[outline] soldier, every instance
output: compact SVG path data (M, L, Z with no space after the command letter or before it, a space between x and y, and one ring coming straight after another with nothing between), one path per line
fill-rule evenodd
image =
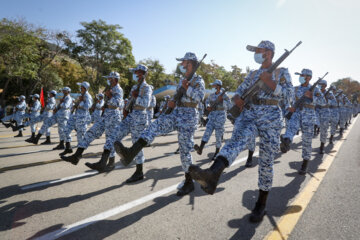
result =
M265 213L265 209L267 197L272 185L274 159L279 147L280 132L282 127L282 115L281 110L278 105L280 100L287 97L293 90L290 76L287 69L284 69L284 77L286 81L282 82L275 78L275 73L271 74L266 71L272 64L275 48L274 44L269 41L261 41L257 47L251 46L246 46L249 51L255 52L254 59L261 66L258 70L252 71L248 74L244 81L238 88L234 97L235 104L241 109L243 109L243 116L237 118L235 124L231 139L227 141L221 150L210 168L203 170L196 166L192 165L189 169L190 174L195 180L199 182L203 190L209 194L214 194L221 174L225 168L232 164L240 152L248 146L249 140L253 135L255 128L258 132L260 137L259 170L259 176L258 180L259 192L259 197L251 214L250 221L255 222L261 221ZM253 85L258 78L268 87L268 91L260 90L257 96L257 100L250 103L249 108L244 108L244 102L241 98L246 90Z
M164 95L164 100L160 102L159 110L160 111L155 114L157 118L162 114L164 114L166 111L168 102L170 98L169 94L168 96L167 94L165 97Z
M339 116L340 132L340 136L342 136L345 128L346 120L346 108L343 95L344 95L342 90L340 88L337 92L337 98L339 109Z
M28 114L28 115L30 119L30 122L33 122L30 124L31 132L31 136L30 138L25 140L26 141L31 141L35 138L36 126L37 126L36 122L32 121L31 120L35 119L39 116L40 116L41 105L39 100L40 98L41 97L37 94L30 96L33 98L33 102L31 107L30 110L30 114Z
M53 116L47 119L42 126L37 135L32 143L37 144L38 144L38 142L41 137L45 132L49 128L56 123L58 123L58 132L60 140L60 143L52 150L58 150L65 149L64 142L66 139L65 131L67 123L71 113L70 111L72 103L72 99L70 95L71 89L68 87L64 87L62 90L64 96L63 97L60 101L56 108L55 108Z
M205 119L203 118L204 112L204 105L202 101L198 104L198 106L199 118L198 123L200 126L201 127L205 126Z
M351 102L345 94L344 96L344 101L346 109L346 128L350 125L351 121L352 108L352 104Z
M189 52L182 58L175 59L181 62L179 69L185 77L179 81L177 89L178 92L180 87L184 92L181 98L181 105L175 107L176 103L172 100L168 102L168 107L174 110L169 114L163 114L144 131L141 134L139 139L135 142L131 148L125 148L120 141L115 142L115 150L120 156L122 162L125 166L129 164L142 148L153 141L156 136L162 135L177 130L178 132L178 136L180 156L183 170L185 171L185 181L183 185L176 194L180 196L186 195L194 190L194 186L193 181L188 172L188 169L192 162L192 157L190 152L194 144L194 135L198 119L197 105L203 100L205 93L205 85L201 76L194 74L190 80L187 80L194 71L198 63L198 59L194 53Z
M336 130L336 127L339 121L339 110L338 103L335 97L334 92L337 89L333 86L331 86L332 90L329 91L327 100L328 100L329 105L330 117L330 135L329 144L333 144L333 138L335 134Z
M322 102L322 106L317 106L319 112L320 124L320 142L321 142L319 154L324 154L324 146L326 142L327 136L330 120L330 115L329 102L327 98L327 96L325 96L326 92L327 81L322 79L319 83L321 94L320 101Z
M99 121L101 121L102 109L104 105L104 95L101 93L96 95L96 103L95 108L92 115L93 119L94 124L95 123Z
M3 123L6 121L13 120L11 119L15 120L18 126L22 125L23 118L25 117L26 104L25 99L26 99L24 95L20 95L22 96L18 97L19 104L16 105L15 110L13 113L13 114L7 116L2 119L1 120L1 121L6 128L8 128L12 125L10 123L8 124ZM23 129L21 128L20 127L18 135L14 136L15 137L22 137L23 135L22 133Z
M120 76L118 72L111 72L108 76L104 76L107 78L107 84L108 86L105 90L106 101L103 107L103 116L101 117L101 121L96 122L90 129L86 132L82 142L78 143L78 147L74 155L68 156L61 156L62 159L75 165L77 165L79 161L82 157L82 153L89 147L90 143L101 136L105 132L106 139L110 138L112 133L116 127L120 124L121 120L121 113L124 105L123 100L123 91L119 84ZM99 163L92 164L86 163L87 166L100 172L105 171L105 170L110 171L114 169L115 165L115 155L114 148L110 148L109 161L108 165L106 165L107 159ZM106 157L103 153L102 159ZM105 144L104 148L107 146Z
M61 156L73 152L71 146L71 131L75 129L77 133L77 139L78 143L82 142L87 129L87 124L91 121L91 117L89 111L89 110L92 105L92 98L88 91L90 84L85 81L81 83L77 83L80 87L81 94L72 109L72 112L76 111L75 116L68 121L65 131L66 139L66 146L63 152L59 154Z
M200 146L196 144L194 146L195 151L201 156L203 149L205 145L209 140L211 136L213 131L215 130L216 142L216 150L213 156L212 160L214 160L220 149L224 132L224 126L226 119L226 111L230 108L231 102L230 104L230 99L226 93L225 89L222 88L222 81L217 79L211 85L216 91L209 96L206 100L206 106L209 113L208 118L209 120L206 126L206 129L203 136Z
M304 95L308 98L307 99L302 109L289 108L288 111L293 112L293 114L290 120L288 120L288 125L285 134L281 136L281 143L280 147L282 152L285 153L290 150L290 144L299 128L301 128L302 134L302 154L303 162L299 174L304 175L306 172L308 163L311 157L312 147L311 148L313 133L314 135L315 113L315 109L314 104L325 105L321 100L322 95L318 88L315 88L313 92L309 91L311 86L309 83L312 77L312 71L309 69L304 69L299 73L295 73L296 75L300 75L299 80L301 85L296 87L295 88L295 92L296 100L300 98Z
M148 125L148 117L146 109L150 106L152 91L151 87L146 82L146 77L148 69L145 65L139 64L135 68L129 69L133 74L133 79L138 83L132 87L130 94L131 98L129 100L127 108L129 110L129 114L127 116L120 124L116 126L111 137L107 139L105 144L102 158L95 169L103 169L106 165L107 157L109 153L110 149L114 147L114 141L120 141L130 133L131 133L132 141L134 144L139 138L141 133ZM143 179L143 164L145 160L143 153L143 151L140 151L135 158L136 162L136 171L130 178L126 180L126 184L127 183L135 182ZM90 168L94 169L93 164L85 164Z

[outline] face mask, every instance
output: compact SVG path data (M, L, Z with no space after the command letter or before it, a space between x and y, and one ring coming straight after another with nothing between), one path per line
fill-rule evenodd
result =
M263 54L261 53L255 53L254 55L254 59L256 63L261 64L263 63L265 59L263 58Z
M306 82L305 77L301 76L300 75L299 80L300 84L304 84Z
M186 69L183 65L180 65L179 69L181 73L184 73L182 74L186 73L187 70Z
M107 85L110 86L111 85L110 80L107 80Z
M132 77L134 81L138 81L140 79L138 77L134 72Z

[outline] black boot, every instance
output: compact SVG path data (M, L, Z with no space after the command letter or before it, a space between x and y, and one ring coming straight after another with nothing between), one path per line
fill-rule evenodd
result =
M18 135L14 136L15 137L23 137L22 131L19 131Z
M110 154L110 150L104 149L104 150L101 157L100 161L96 163L88 163L88 161L85 165L90 168L94 170L96 170L100 173L105 171L106 169L107 162Z
M201 185L201 187L205 192L209 194L213 194L215 192L220 176L224 169L228 166L228 162L226 158L222 156L218 156L215 160L211 167L208 169L202 170L200 167L193 165L190 166L189 169L190 176Z
M204 147L206 143L207 142L202 141L201 142L200 146L199 147L196 143L194 146L195 151L200 155L201 155Z
M53 150L61 150L65 149L64 142L64 140L61 140L59 144L55 147L54 146Z
M28 142L32 142L35 138L35 133L32 133L30 138L29 138L24 141Z
M253 209L249 220L252 222L256 223L262 221L263 218L266 213L266 209L265 208L268 195L268 191L259 190L259 196L254 209Z
M20 129L24 128L25 126L24 125L20 125L16 126L11 124L10 125L12 129L13 132L14 130L14 132L19 130Z
M178 190L177 195L178 196L183 196L188 194L193 191L194 191L194 184L192 179L189 173L185 173L185 181L182 187Z
M340 128L340 133L339 133L341 137L343 134L344 129L342 128Z
M217 155L219 152L220 148L216 148L216 150L212 158L212 160L215 160Z
M2 122L3 125L7 128L12 127L11 123L6 123ZM15 129L15 131L16 131L16 130Z
M115 167L115 157L109 157L109 161L106 167L106 171L108 172L112 171Z
M280 138L281 142L280 147L282 153L285 153L290 150L290 144L291 142L289 138L283 138L283 136L282 134Z
M320 149L319 153L322 154L324 154L324 144L325 143L321 142Z
M143 164L136 164L136 170L132 176L126 180L126 183L130 183L138 181L143 179L144 178L143 171Z
M299 171L300 176L301 175L305 175L307 170L307 167L309 160L307 160L303 159L303 162L300 170Z
M248 157L247 161L245 165L246 168L247 166L247 168L252 166L252 159L254 151L250 151L249 149L248 153Z
M144 147L148 144L147 143L144 139L140 138L129 148L126 148L121 142L117 141L114 143L114 147L116 152L120 157L120 160L124 166L127 166L135 157L142 149Z
M317 127L318 126L314 125L314 138L316 136L317 132Z
M175 154L179 154L179 148L173 153Z
M331 135L329 140L329 144L331 144L332 146L333 142L333 135Z
M70 142L66 142L66 147L64 151L59 154L61 156L63 156L69 153L72 153L73 151L71 147L71 143Z
M41 143L41 145L46 145L51 144L51 141L50 136L46 136L46 141Z
M39 139L41 138L42 134L38 133L37 135L31 143L36 144L38 144Z
M83 153L85 149L83 148L77 148L76 152L74 152L76 153L70 156L61 156L61 160L62 159L65 161L72 163L73 165L77 165L79 161L82 157L82 153Z

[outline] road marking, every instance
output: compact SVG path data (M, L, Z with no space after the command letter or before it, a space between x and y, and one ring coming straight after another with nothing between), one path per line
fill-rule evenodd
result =
M178 184L176 184L158 191L135 200L116 207L88 218L81 220L77 222L41 236L35 239L39 240L56 239L86 227L97 222L111 217L126 211L152 200L156 198L167 194L177 189ZM241 163L247 160L247 156L234 161L231 167ZM254 156L256 156L260 153L255 151Z
M273 230L268 233L264 239L269 240L276 240L280 239L283 240L288 238L295 227L298 221L304 212L306 208L325 176L337 154L332 155L327 155L323 161L321 165L319 165L318 169L323 169L326 171L320 171L313 173L314 176L310 179L302 191L298 194L297 198L293 201L281 218L279 220ZM357 117L353 122L353 123L344 134L342 138L337 142L331 150L335 150L338 154L340 147L341 147L350 131L355 124ZM300 205L301 210L298 211Z

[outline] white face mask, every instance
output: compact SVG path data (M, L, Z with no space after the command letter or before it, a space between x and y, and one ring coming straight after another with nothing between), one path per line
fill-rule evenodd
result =
M179 69L182 74L183 72L183 74L187 72L187 69L182 65L180 65Z
M300 75L299 80L300 84L304 84L306 82L305 77L301 76Z
M107 80L107 85L110 86L111 84L110 80Z
M263 58L263 54L261 53L255 53L254 55L254 59L256 63L261 64L263 63L265 59Z
M133 80L137 82L139 79L137 75L138 74L133 73L133 77L132 75Z

